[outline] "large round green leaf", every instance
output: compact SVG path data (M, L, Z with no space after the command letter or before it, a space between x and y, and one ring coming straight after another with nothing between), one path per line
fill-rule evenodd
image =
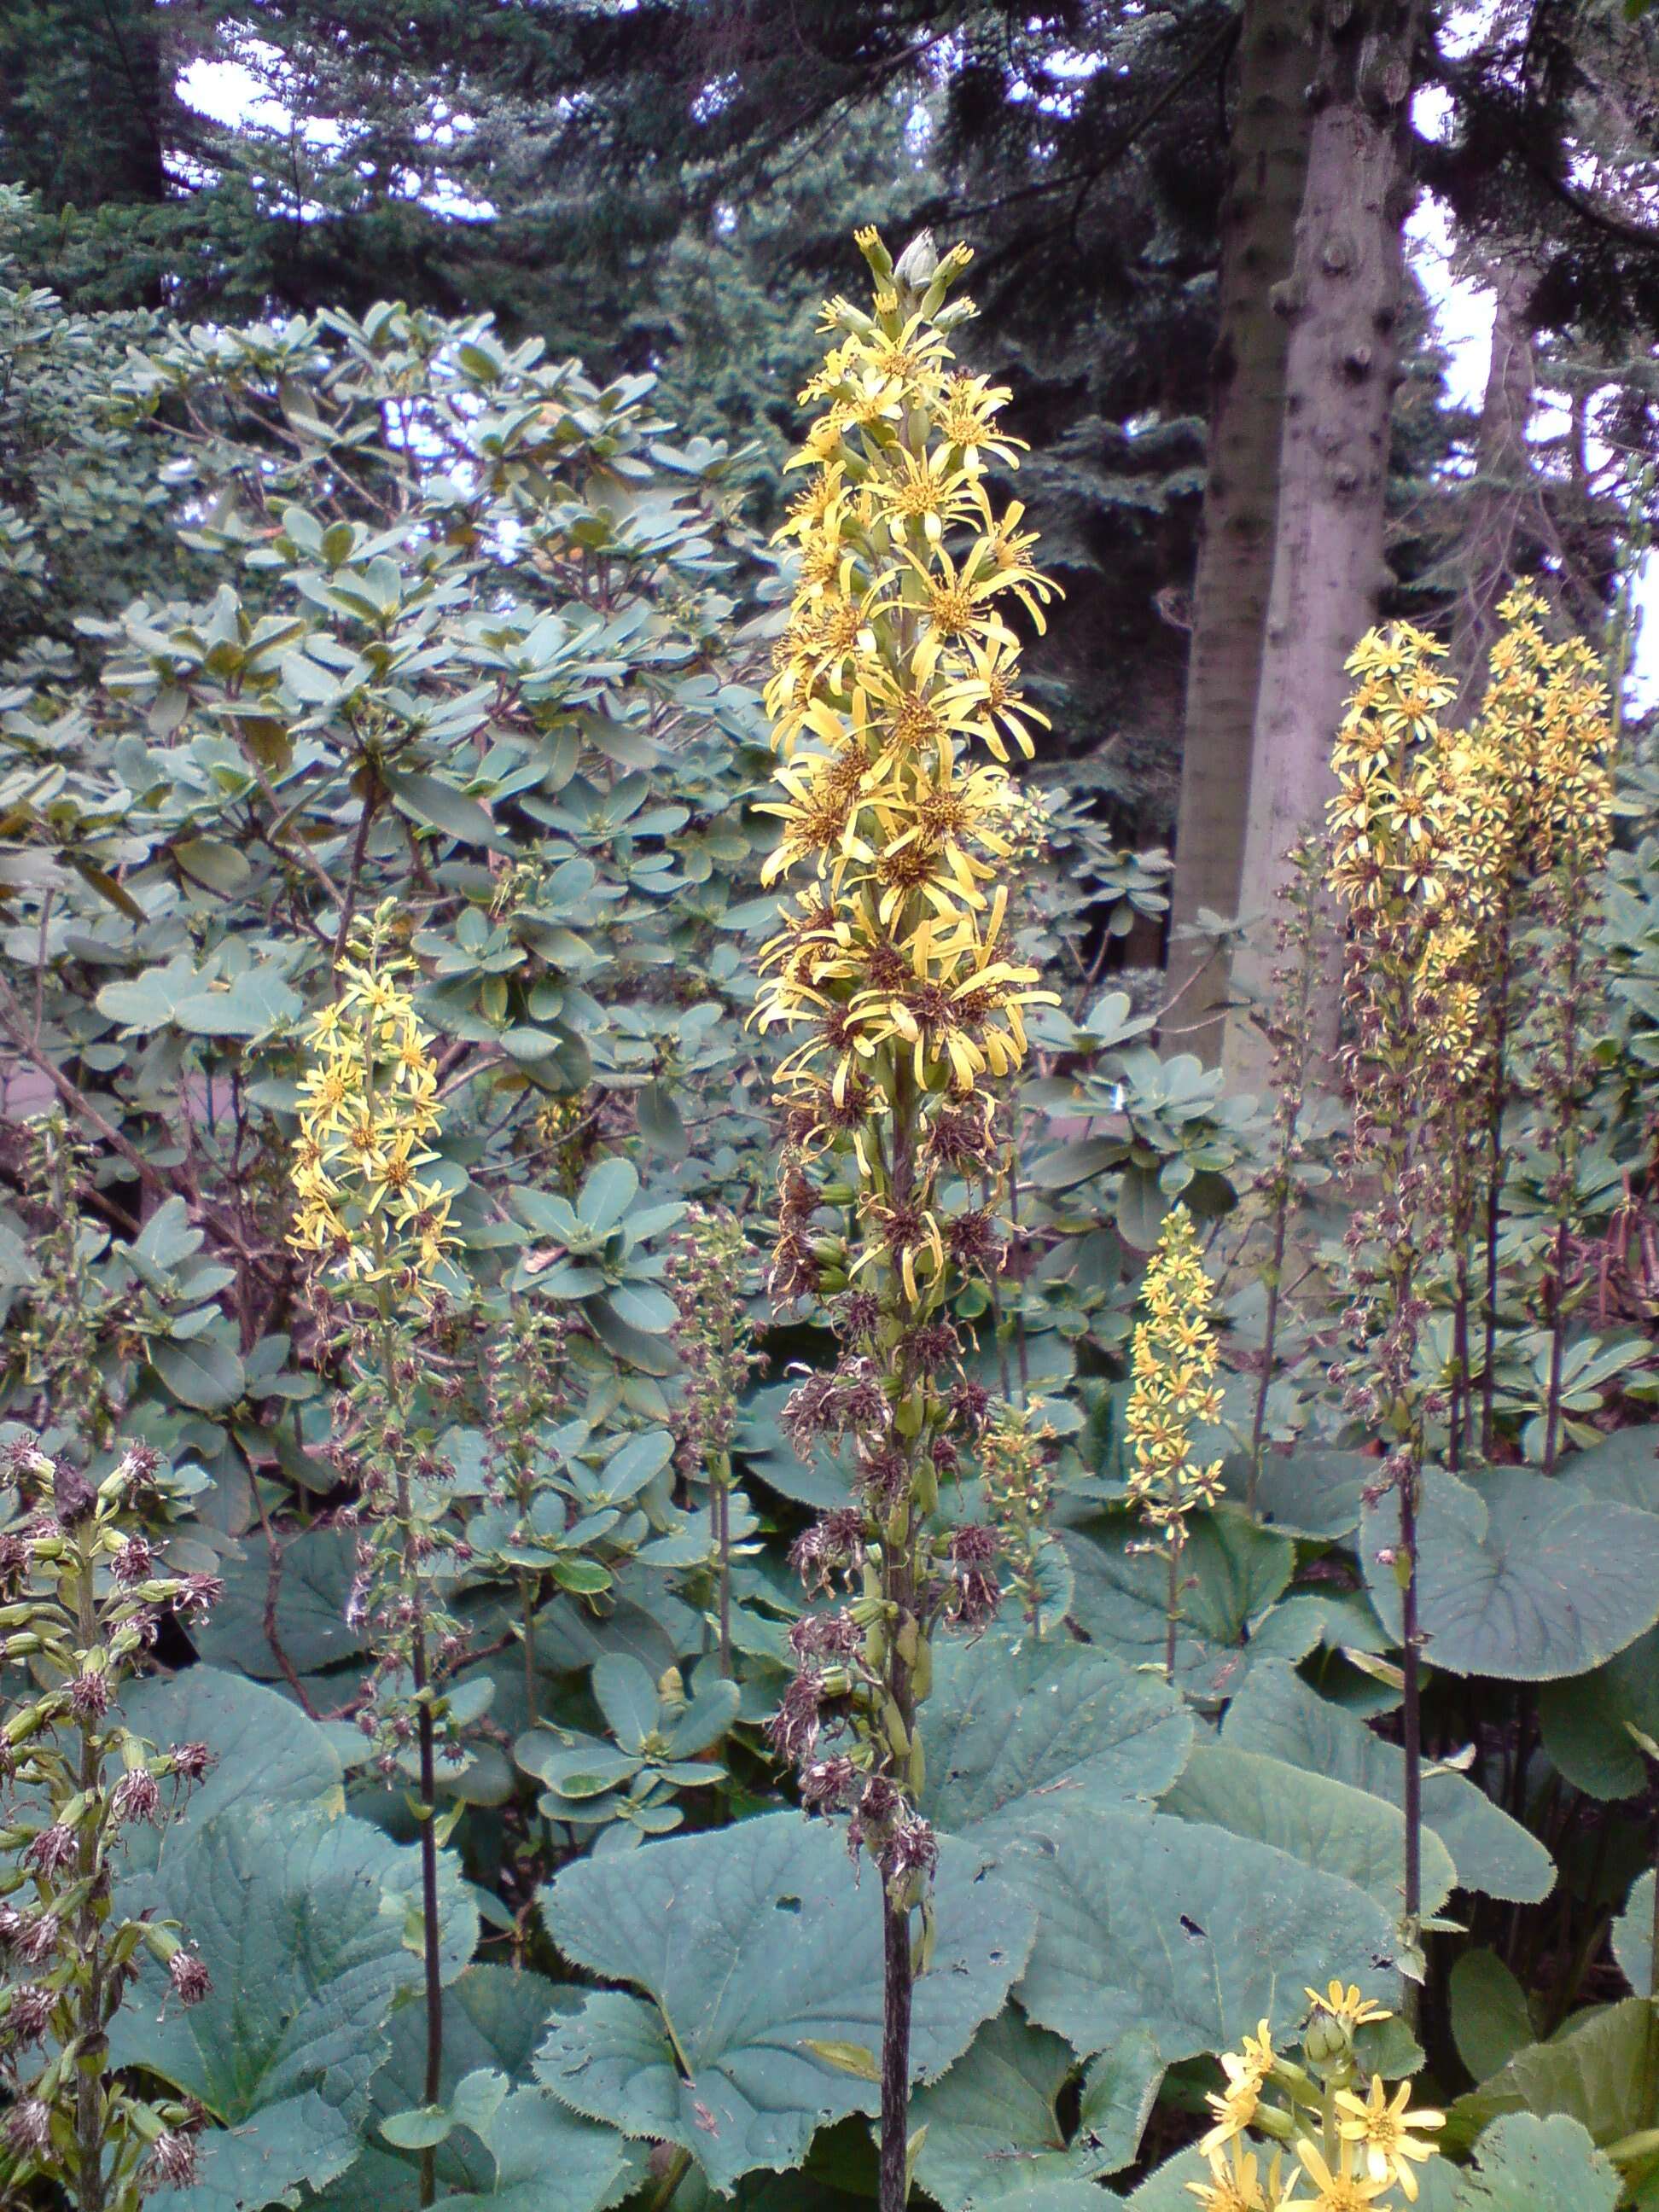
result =
M1364 1489L1378 1476L1377 1461L1368 1454L1299 1444L1292 1451L1265 1451L1256 1488L1256 1512L1263 1525L1280 1534L1329 1541L1350 1534L1359 1524ZM1223 1470L1229 1496L1242 1503L1249 1491L1249 1455L1237 1453L1229 1458Z
M1161 2080L1163 2066L1152 2039L1138 2030L1087 2069L1073 2127L1062 2124L1059 2109L1061 2094L1076 2065L1064 2039L1027 2024L1016 2008L1009 2008L983 2027L969 2052L938 2082L918 2092L912 2105L911 2130L927 2129L915 2172L921 2187L948 2212L1003 2211L1036 2184L1091 2182L1132 2163Z
M1192 1741L1192 1719L1180 1699L1164 1682L1091 1647L989 1636L977 1640L941 1639L936 1647L934 1688L921 1712L927 1778L924 1809L943 1832L1017 1832L1030 1802L1111 1807L1152 1804L1180 1772Z
M1305 2012L1304 1988L1340 1975L1387 2003L1398 2001L1392 1915L1352 1883L1254 1840L1169 1816L1079 1810L1035 1815L1025 1836L1007 1847L1004 1864L1037 1909L1037 1937L1018 1997L1029 2014L1085 2051L1102 2051L1136 2027L1148 2031L1169 2062L1231 2048L1263 2017L1286 2029Z
M1655 1872L1650 1868L1633 1884L1624 1911L1614 1923L1613 1945L1615 1959L1634 1991L1639 1996L1657 1996L1654 1983Z
M1626 1647L1659 1619L1659 1516L1595 1498L1565 1478L1546 1479L1517 1467L1498 1469L1478 1486L1486 1525L1468 1510L1466 1489L1431 1474L1425 1486L1419 1527L1419 1613L1429 1662L1451 1674L1541 1682L1581 1674ZM1362 1523L1361 1553L1373 1601L1393 1635L1401 1633L1401 1591L1392 1567L1381 1565L1376 1555L1395 1539L1395 1504L1390 1497L1368 1510Z
M1293 1544L1229 1512L1196 1519L1183 1563L1176 1654L1176 1678L1188 1695L1210 1703L1231 1695L1265 1650L1297 1659L1319 1638L1320 1621L1308 1614L1288 1647L1274 1640L1273 1609L1287 1587L1296 1562ZM1165 1650L1169 1578L1164 1559L1147 1553L1144 1529L1133 1516L1113 1512L1065 1539L1076 1580L1073 1616L1093 1642L1134 1665L1161 1666Z
M204 2136L202 2181L177 2199L191 2212L224 2212L271 2204L303 2181L319 2187L341 2173L355 2157L368 2112L370 2079L387 2054L386 2024L395 2007L415 1997L422 1978L418 1950L409 1944L408 1911L418 1878L417 1855L356 1818L325 1819L311 1810L261 1813L240 1802L194 1832L187 1821L142 1887L156 1915L185 1921L214 1978L210 1996L189 2010L135 2003L119 2015L111 2041L114 2063L142 2063L202 2101L227 2130ZM471 1911L450 1872L442 1899L451 1924Z
M1318 1696L1289 1666L1276 1662L1254 1668L1223 1722L1223 1741L1241 1749L1267 1753L1309 1772L1330 1777L1399 1807L1403 1802L1404 1752L1376 1735L1363 1720ZM1554 1881L1553 1865L1544 1847L1462 1774L1436 1770L1422 1778L1424 1824L1439 1836L1455 1865L1458 1887L1512 1901L1535 1902L1547 1895Z
M1480 2137L1474 2152L1475 2170L1462 2183L1457 2197L1458 2212L1613 2212L1620 2194L1620 2175L1577 2120L1560 2113L1548 2118L1517 2112L1498 2119Z
M309 1806L331 1815L344 1810L341 1763L325 1730L289 1698L245 1677L200 1663L170 1677L155 1677L127 1685L120 1699L121 1717L137 1735L160 1746L199 1741L206 1744L216 1763L187 1802L191 1832L240 1804L265 1810Z
M1397 1911L1403 1876L1405 1819L1396 1806L1346 1783L1230 1743L1200 1742L1164 1802L1164 1811L1273 1845L1312 1868L1340 1875L1370 1893L1386 1911ZM1437 1835L1426 1827L1422 1838L1422 1911L1437 1913L1456 1881L1453 1860Z
M1606 2145L1655 2125L1659 2112L1656 2105L1651 2043L1652 2006L1645 1997L1632 1997L1586 2014L1547 2043L1533 2044L1515 2054L1499 2073L1455 2103L1449 2118L1451 2143L1467 2143L1493 2119L1506 2112L1562 2113L1581 2124L1597 2144Z
M607 2200L624 2166L626 2147L615 2131L586 2122L540 2087L528 2087L532 2060L556 2005L574 2003L571 1993L536 1973L486 1964L468 1968L446 1993L441 2104L449 2107L459 2085L491 2071L513 2090L477 2124L456 2126L438 2145L434 2161L443 2203L450 2205L459 2191L466 2202L522 2204L532 2148L544 2172L558 2171L561 2212L590 2212ZM389 2118L423 2105L426 2020L423 2005L412 2004L392 2014L386 2060L373 2078L364 2127L369 2144L349 2171L307 2203L307 2212L360 2212L371 2203L377 2212L414 2212L419 2203L419 2159L386 2148L383 2129Z
M1650 1630L1600 1668L1561 1681L1547 1684L1540 1693L1539 1710L1544 1750L1565 1779L1579 1790L1604 1801L1636 1796L1648 1787L1648 1764L1632 1730L1633 1727L1650 1737L1659 1736L1659 1629Z
M1659 1422L1620 1428L1561 1462L1559 1474L1601 1499L1659 1514Z
M718 2190L755 2169L787 2170L800 2164L820 2124L875 2107L873 2082L821 2054L824 2046L879 2047L882 2004L881 1890L874 1877L855 1885L841 1826L781 1812L702 1835L667 1839L625 1856L593 1857L564 1869L545 1895L548 1929L571 1960L606 1980L633 1984L647 1998L606 1990L589 1995L579 2015L554 2021L538 2063L538 2075L575 2110L635 2136L653 2136L690 2149ZM934 1894L938 1936L933 1966L916 1984L912 2056L919 2079L933 2079L966 2048L976 2027L999 2008L1031 1949L1033 1911L982 1852L947 1838L942 1846Z
M306 1532L283 1543L274 1626L283 1653L298 1673L307 1674L351 1656L362 1648L362 1638L347 1622L347 1604L356 1571L356 1538L349 1529L326 1527ZM207 1659L270 1681L281 1678L283 1668L264 1627L270 1577L270 1548L262 1533L245 1539L244 1558L225 1564L225 1596L195 1635L198 1648Z

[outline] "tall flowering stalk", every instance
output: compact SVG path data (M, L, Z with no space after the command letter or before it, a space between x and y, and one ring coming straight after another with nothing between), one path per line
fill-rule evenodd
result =
M1480 983L1483 1006L1476 1081L1485 1139L1476 1211L1484 1247L1480 1449L1489 1458L1496 1445L1497 1341L1500 1322L1503 1195L1508 1169L1504 1124L1515 1085L1513 1021L1520 930L1524 918L1543 697L1549 648L1540 625L1546 611L1534 590L1522 585L1507 595L1497 610L1504 628L1492 646L1481 714L1469 733L1468 757L1488 825L1483 844L1488 864L1481 885L1483 945Z
M1041 1406L1014 1405L1005 1400L995 1402L979 1440L978 1455L988 1509L998 1530L1010 1591L1016 1595L1033 1639L1042 1637L1042 1560L1054 1536L1048 1523L1054 1488L1053 1458L1057 1432L1042 1416Z
M1455 1472L1472 1435L1476 1364L1471 1330L1476 1302L1473 1261L1484 1195L1488 1267L1485 1303L1490 1334L1480 1357L1483 1392L1495 1364L1498 1237L1504 1173L1504 1051L1508 1034L1510 948L1518 836L1525 801L1524 757L1500 721L1482 719L1471 732L1442 732L1437 741L1441 787L1450 803L1442 858L1446 894L1425 943L1414 994L1426 1047L1437 1058L1445 1231L1450 1258L1452 1346L1445 1423L1446 1464Z
M1221 1409L1216 1342L1209 1318L1212 1293L1190 1216L1182 1204L1166 1214L1143 1285L1144 1318L1136 1325L1132 1344L1130 1393L1126 1413L1126 1430L1131 1450L1128 1492L1153 1534L1148 1548L1166 1559L1167 1586L1164 1673L1174 1684L1189 1516L1197 1509L1212 1506L1220 1496L1222 1459L1202 1464L1192 1455L1192 1426L1218 1422Z
M946 295L970 257L960 246L940 259L925 234L895 265L874 230L857 235L875 283L872 310L834 299L824 312L836 340L803 399L823 404L791 468L809 471L782 535L799 541L799 579L766 700L775 728L779 838L767 878L811 871L763 960L759 1021L792 1033L777 1083L787 1120L771 1287L776 1298L834 1293L839 1364L793 1394L788 1424L803 1452L824 1437L852 1445L853 1496L802 1538L796 1559L810 1587L857 1594L838 1611L807 1616L793 1634L799 1672L774 1724L775 1742L797 1764L809 1808L851 1809L854 1846L868 1849L881 1874L885 1966L879 2196L883 2212L907 2203L910 2008L914 1974L931 1941L929 1880L937 1845L915 1802L924 1771L916 1710L929 1690L932 1633L943 1620L985 1620L1000 1601L994 1528L932 1529L940 1486L984 1425L987 1395L963 1377L951 1301L966 1278L996 1268L1003 1150L990 1084L1018 1068L1026 1051L1022 1009L1046 995L1009 951L1010 749L1030 757L1036 714L1018 691L1018 641L1004 617L1012 601L1039 627L1053 588L1035 568L1019 504L996 511L982 479L986 463L1016 465L1016 445L996 421L1008 392L954 368L947 337L974 310Z
M291 1174L299 1204L289 1242L319 1262L320 1279L347 1316L337 1346L348 1376L334 1457L358 1488L359 1565L350 1605L376 1656L369 1696L359 1721L389 1776L414 1752L422 1883L426 2041L424 2103L439 2102L443 2033L438 1894L436 1765L440 1748L460 1755L442 1686L464 1650L460 1628L441 1603L441 1578L463 1556L445 1521L442 1465L422 1415L420 1328L432 1317L452 1241L449 1198L426 1171L437 1163L429 1141L441 1127L436 1064L404 981L414 963L396 951L397 917L388 903L354 933L352 955L337 968L338 997L312 1017L313 1066L301 1085L303 1103ZM422 2152L421 2203L435 2201L435 2154Z
M206 1610L223 1591L215 1577L171 1571L155 1546L182 1491L147 1447L132 1446L97 1484L26 1442L7 1455L0 1481L15 1488L26 1511L0 1538L0 1658L29 1687L0 1728L0 1946L8 1970L0 1994L0 2077L10 2104L0 2132L0 2202L16 2203L32 2180L57 2185L79 2212L135 2212L145 2194L193 2182L202 2108L188 2100L144 2095L107 2066L110 2031L144 1954L162 1967L177 2002L196 2003L210 1988L207 1970L173 1923L116 1915L112 1881L125 1832L142 1824L163 1825L210 1764L201 1743L154 1747L123 1726L117 1702L121 1686L139 1670L164 1613L188 1618Z
M1275 939L1279 962L1272 976L1275 994L1265 1028L1272 1053L1272 1089L1275 1102L1272 1156L1255 1183L1254 1194L1270 1222L1268 1255L1260 1272L1266 1294L1262 1346L1253 1416L1245 1504L1249 1514L1255 1514L1265 1449L1270 1395L1277 1371L1279 1338L1292 1211L1304 1175L1307 1147L1304 1127L1310 1078L1315 1058L1316 1012L1330 947L1325 884L1329 856L1325 837L1311 834L1298 839L1286 855L1285 881L1279 892Z
M541 1718L536 1622L557 1559L568 1519L566 1503L552 1478L558 1455L548 1441L571 1413L568 1347L571 1324L564 1315L514 1299L495 1326L482 1365L489 1456L488 1482L491 1502L510 1512L498 1565L513 1577L517 1588L526 1726L534 1729ZM549 1541L549 1523L558 1534Z
M70 1449L88 1454L107 1450L113 1442L118 1411L104 1365L109 1346L122 1329L121 1305L97 1284L87 1259L106 1239L103 1231L91 1237L81 1200L90 1171L91 1152L62 1111L52 1111L30 1127L27 1171L28 1194L43 1215L42 1232L31 1243L32 1286L26 1308L13 1318L8 1331L8 1360L23 1389L33 1392L42 1421L58 1408L75 1407L76 1434Z
M1611 726L1607 690L1600 663L1586 641L1576 635L1551 645L1538 637L1534 651L1540 674L1530 824L1534 908L1539 922L1543 978L1527 1042L1527 1084L1543 1106L1552 1164L1544 1194L1553 1222L1540 1288L1550 1344L1543 1451L1544 1472L1553 1472L1561 1444L1563 1370L1567 1330L1579 1287L1573 1274L1574 1239L1579 1217L1578 1170L1582 1127L1589 1081L1588 1024L1597 1000L1595 927L1600 910L1599 888L1612 839Z
M732 1673L731 1590L732 1473L731 1450L740 1398L761 1359L753 1348L744 1303L750 1289L753 1257L739 1222L728 1209L690 1207L671 1255L667 1283L679 1316L673 1332L684 1378L676 1425L678 1468L688 1484L707 1483L716 1577L715 1610L720 1673L728 1678Z
M1446 1102L1446 1059L1433 1034L1449 1013L1437 933L1448 921L1448 866L1454 864L1462 804L1439 725L1455 690L1434 667L1445 648L1423 632L1402 624L1363 638L1347 665L1358 679L1333 755L1340 790L1331 803L1332 887L1348 915L1343 981L1349 1031L1341 1061L1352 1127L1342 1163L1357 1199L1363 1197L1346 1236L1353 1297L1346 1318L1361 1354L1346 1394L1346 1407L1374 1431L1386 1450L1376 1495L1392 1490L1398 1501L1399 1532L1391 1562L1401 1592L1405 1832L1404 1942L1415 1949L1420 1925L1421 1749L1417 1527L1429 1398L1418 1371L1419 1337L1428 1310L1425 1274L1445 1230L1437 1181L1437 1146Z

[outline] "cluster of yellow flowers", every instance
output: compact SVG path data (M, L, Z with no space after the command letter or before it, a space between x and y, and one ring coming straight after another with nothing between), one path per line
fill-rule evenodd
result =
M1425 2107L1411 2110L1409 2084L1402 2081L1391 2096L1380 2073L1371 2075L1364 2093L1354 2040L1356 2030L1392 2016L1363 1996L1358 1986L1333 1980L1324 1991L1306 1990L1312 2014L1303 2031L1300 2062L1274 2050L1268 2021L1243 2039L1243 2051L1222 2054L1226 2088L1208 2097L1215 2120L1199 2148L1209 2162L1211 2179L1186 2185L1203 2212L1395 2212L1394 2190L1414 2203L1420 2190L1415 2167L1431 2159L1444 2114ZM1275 2146L1265 2159L1246 2131L1267 2137ZM1266 2101L1269 2087L1279 2092L1282 2101Z
M789 466L811 471L781 535L799 541L799 578L766 697L781 762L771 812L781 831L765 878L810 864L815 878L763 954L760 1024L811 1030L784 1061L779 1084L806 1139L805 1148L890 1114L899 1087L938 1100L1017 1068L1027 1050L1022 1009L1047 996L1004 945L1009 890L997 877L1035 827L1005 772L1010 747L1029 757L1041 714L1018 690L1018 641L1000 611L1011 597L1040 629L1054 586L1036 570L1018 501L997 513L982 479L988 460L1014 467L1017 442L996 426L1007 391L954 370L945 334L974 311L945 296L970 257L961 246L938 260L921 242L896 268L874 230L856 239L876 280L871 313L837 297L823 311L838 338L802 399L827 403Z
M1407 623L1368 633L1348 660L1356 682L1333 756L1340 788L1328 810L1334 845L1331 884L1351 913L1379 921L1411 916L1418 933L1413 999L1422 1022L1417 1045L1460 1081L1478 1074L1485 1052L1483 930L1506 908L1515 872L1527 866L1540 876L1563 863L1586 875L1604 861L1612 833L1611 729L1606 687L1594 652L1579 635L1553 644L1543 633L1544 602L1531 585L1516 587L1498 608L1505 627L1491 652L1489 684L1480 717L1467 732L1443 729L1442 720L1457 690L1436 667L1446 647Z
M1509 594L1498 611L1506 627L1491 653L1491 678L1477 735L1513 763L1515 841L1540 874L1567 855L1583 869L1593 869L1605 859L1612 835L1613 790L1609 764L1612 740L1609 698L1601 662L1584 638L1576 635L1553 644L1543 633L1544 603L1534 587L1522 584Z
M311 1016L308 1037L313 1064L301 1081L300 1124L290 1168L298 1205L288 1242L345 1280L370 1285L395 1279L416 1292L430 1285L453 1243L450 1199L437 1182L422 1174L438 1159L428 1142L441 1123L436 1064L402 978L415 963L387 951L393 912L389 902L353 935L352 957L339 963L340 995Z
M1480 998L1468 970L1476 944L1463 919L1469 887L1486 884L1498 863L1491 833L1508 822L1508 807L1491 805L1488 753L1477 763L1443 731L1441 715L1456 697L1456 687L1435 665L1447 650L1438 640L1407 623L1368 633L1350 657L1347 668L1357 678L1333 755L1339 789L1328 809L1333 840L1332 887L1352 914L1394 941L1378 947L1387 960L1405 963L1413 972L1408 988L1422 1030L1419 1041L1440 1068L1466 1069L1476 1048Z
M1219 1493L1221 1460L1200 1465L1190 1455L1193 1424L1213 1424L1220 1419L1216 1341L1209 1317L1212 1294L1190 1216L1183 1204L1176 1206L1165 1218L1141 1288L1145 1315L1133 1333L1126 1429L1133 1455L1128 1483L1131 1496L1164 1541L1178 1549L1184 1543L1186 1516L1195 1507L1213 1504Z

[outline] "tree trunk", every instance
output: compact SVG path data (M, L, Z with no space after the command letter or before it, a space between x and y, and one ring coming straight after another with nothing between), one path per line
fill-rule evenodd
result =
M1476 477L1469 489L1467 522L1456 553L1464 583L1455 611L1450 671L1460 680L1459 723L1467 724L1479 710L1489 653L1499 630L1496 606L1518 576L1528 571L1552 536L1528 436L1534 406L1534 362L1528 309L1538 272L1518 255L1494 272L1495 303L1489 366L1479 430Z
M1278 497L1288 329L1271 295L1291 270L1306 174L1310 121L1306 96L1313 63L1313 0L1245 0L1238 50L1236 110L1227 189L1222 204L1218 310L1205 493L1194 588L1171 915L1172 932L1194 922L1201 908L1230 918L1238 910L1255 709L1267 605ZM1227 975L1218 963L1182 1002L1182 1022L1199 1025L1185 1043L1214 1059L1219 1053ZM1171 993L1188 984L1205 957L1203 945L1171 934L1167 965Z
M1285 404L1273 573L1252 744L1249 806L1239 905L1253 932L1233 963L1235 985L1264 1001L1272 986L1272 907L1285 878L1285 855L1299 833L1320 823L1334 784L1329 758L1348 684L1346 659L1375 617L1384 578L1384 518L1398 319L1404 277L1402 224L1409 203L1405 154L1420 0L1333 0L1322 11L1307 180L1291 276L1279 297L1289 325ZM1264 1088L1270 1053L1260 1029L1242 1008L1228 1017L1224 1057L1232 1083L1246 1090ZM1320 1028L1334 1047L1337 1000L1334 987Z

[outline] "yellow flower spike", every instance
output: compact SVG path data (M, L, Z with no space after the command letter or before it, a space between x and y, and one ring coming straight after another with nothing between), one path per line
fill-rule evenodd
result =
M437 1160L425 1141L441 1124L436 1065L403 979L413 963L387 949L396 915L389 903L357 928L350 957L339 963L340 996L310 1018L307 1041L316 1059L300 1082L300 1125L291 1155L290 1178L297 1205L288 1242L345 1281L372 1284L404 1274L422 1296L453 1242L448 1196L418 1172Z
M1145 1316L1136 1326L1131 1346L1132 1388L1126 1411L1126 1431L1131 1457L1127 1491L1147 1524L1162 1536L1168 1553L1170 1586L1166 1619L1165 1673L1173 1680L1178 1628L1180 1562L1187 1540L1187 1516L1194 1508L1212 1503L1219 1492L1220 1461L1200 1465L1191 1457L1192 1425L1216 1419L1219 1401L1208 1385L1218 1359L1209 1313L1213 1297L1190 1216L1179 1204L1165 1218L1142 1287Z

